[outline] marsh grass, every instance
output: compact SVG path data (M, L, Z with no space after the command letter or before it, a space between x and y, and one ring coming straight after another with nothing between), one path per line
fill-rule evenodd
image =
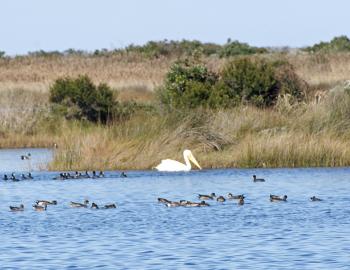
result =
M141 110L127 120L104 126L78 121L68 121L51 113L48 101L48 87L57 77L69 75L88 74L96 83L105 82L119 89L119 99L153 104L154 100L153 90L162 83L169 66L175 59L163 58L151 59L139 58L135 56L122 57L118 56L100 57L71 56L47 58L39 57L23 57L11 59L0 59L0 147L52 147L56 142L55 159L50 165L51 170L134 169L149 169L158 164L162 158L170 158L183 161L182 152L185 148L191 149L199 162L205 168L246 167L350 166L350 142L350 98L346 91L330 96L318 105L313 103L313 91L320 89L328 89L346 79L350 71L350 54L341 53L328 55L297 54L293 55L264 55L258 57L276 57L290 61L296 68L297 73L311 85L306 103L290 104L287 97L281 97L275 109L258 109L247 105L225 110L198 110L167 113L160 110ZM219 70L226 60L214 58L203 59L212 70Z

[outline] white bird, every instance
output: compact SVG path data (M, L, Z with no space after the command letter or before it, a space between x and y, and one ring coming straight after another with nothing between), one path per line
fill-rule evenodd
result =
M183 153L185 164L182 163L175 160L168 159L162 160L160 164L155 167L158 171L176 172L177 171L190 171L192 167L190 161L191 161L200 169L202 169L198 162L197 161L194 157L191 151L186 149Z

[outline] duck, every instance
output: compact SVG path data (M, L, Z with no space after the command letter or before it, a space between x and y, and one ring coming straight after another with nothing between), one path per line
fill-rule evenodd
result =
M46 204L44 205L40 205L34 204L33 207L34 210L37 211L46 211L47 209L47 205Z
M315 197L317 196L313 196L309 199L314 202L318 201L322 201L322 199Z
M158 198L158 202L161 203L165 203L163 204L170 203L171 203L171 201L167 199L163 198Z
M219 196L219 198L218 196L216 200L219 202L225 202L226 200L223 196Z
M256 175L253 175L253 181L256 182L265 182L265 179L261 178L256 178Z
M99 174L98 178L99 177L100 178L104 178L105 176L103 171L100 171Z
M92 171L92 178L97 178L99 176L96 175L96 171Z
M89 204L89 200L84 200L84 203L72 202L71 200L70 205L72 208L87 208L88 204Z
M21 159L24 160L29 160L31 156L31 154L29 153L26 155L21 155Z
M238 202L238 205L242 206L243 204L244 206L244 197L241 197Z
M8 177L6 173L3 178L3 180L5 180L6 181L10 179Z
M209 204L204 201L202 201L199 203L199 207L206 207L211 206Z
M37 200L36 203L38 205L44 206L45 205L57 205L57 201L55 200L50 201L46 200Z
M164 204L168 207L177 207L181 206L180 202L175 202L169 201L171 202Z
M88 172L89 171L85 171L85 173L84 177L87 178L91 178Z
M284 195L283 197L276 195L270 195L270 200L271 202L280 201L287 201L287 195Z
M26 180L28 178L23 174L22 173L21 178L22 180Z
M34 179L34 178L30 172L29 171L27 178L30 179Z
M19 179L17 179L14 173L12 173L10 179L13 181L19 181Z
M228 193L227 196L228 199L231 200L236 199L240 200L242 197L244 200L245 196L243 194L237 195L233 195L232 193Z
M181 206L187 206L192 202L185 200L180 200L179 202Z
M108 204L104 206L104 209L109 209L116 208L116 204L112 203L114 204Z
M22 204L19 206L9 206L10 210L14 212L20 211L24 211L24 205Z
M182 206L189 207L199 207L200 205L200 203L198 202L185 201L185 203L181 204L181 200L180 202L181 207Z
M198 198L201 200L213 200L216 196L216 194L214 193L209 194L211 195L198 194Z
M98 205L97 204L93 202L91 206L92 209L99 209Z
M126 178L127 176L125 172L122 172L120 175L121 178Z

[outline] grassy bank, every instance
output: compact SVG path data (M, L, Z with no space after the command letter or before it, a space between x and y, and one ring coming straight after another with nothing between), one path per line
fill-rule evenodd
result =
M119 90L119 99L124 100L135 100L141 103L149 103L154 101L153 90L162 83L169 66L176 59L168 58L146 59L133 56L123 57L119 56L97 57L60 56L51 58L39 57L24 57L9 59L0 59L0 147L51 147L56 143L55 158L50 165L51 170L90 169L149 169L158 164L161 159L170 158L182 161L182 151L186 148L191 149L199 162L205 168L242 167L289 167L312 166L350 166L349 120L350 114L350 99L347 93L341 91L335 95L331 95L318 105L313 103L313 92L320 89L329 89L345 79L350 72L350 54L341 53L324 55L300 54L293 55L267 54L260 57L286 59L294 65L298 74L312 86L307 94L307 101L291 106L281 98L276 108L266 109L245 106L224 110L197 110L166 113L157 108L153 111L140 110L129 119L106 126L78 121L68 121L52 113L48 101L48 87L58 76L87 74L96 82L106 82ZM228 60L213 57L203 59L211 69L217 70Z

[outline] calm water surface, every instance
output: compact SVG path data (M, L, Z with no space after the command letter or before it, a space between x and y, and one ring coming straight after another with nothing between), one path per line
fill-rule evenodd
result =
M214 170L186 173L160 173L152 171L130 171L127 178L119 178L120 172L107 172L105 179L73 180L60 181L52 179L58 172L34 172L35 179L16 182L7 182L0 180L0 269L212 269L350 269L350 168L333 169L274 169L252 170ZM196 193L212 193L225 195L229 192L246 194L246 205L239 207L234 200L224 203L210 202L211 206L207 208L167 208L157 202L157 196L177 200L183 199L196 200ZM69 208L69 201L81 201L86 198L99 204L118 203L117 209L101 210ZM58 205L49 207L46 212L34 212L31 206L36 199L58 200ZM269 203L270 194L288 194L288 203ZM26 210L21 213L10 213L8 206L24 203ZM268 180L264 183L254 183L250 180L253 173ZM314 194L325 200L321 202L311 202L307 199ZM3 173L11 171L1 164L0 169Z

